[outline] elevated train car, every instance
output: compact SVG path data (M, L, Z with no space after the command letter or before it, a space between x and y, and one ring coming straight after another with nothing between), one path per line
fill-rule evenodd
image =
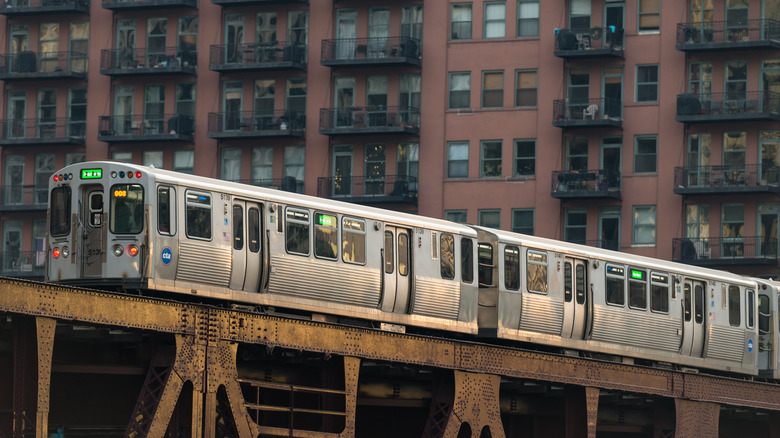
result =
M758 279L758 316L759 338L758 348L759 352L758 359L758 366L762 377L780 380L780 282L772 280Z

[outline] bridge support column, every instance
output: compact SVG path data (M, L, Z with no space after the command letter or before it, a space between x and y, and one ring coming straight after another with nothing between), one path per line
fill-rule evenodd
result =
M600 391L598 388L587 387L583 388L577 387L567 387L565 395L566 438L596 438L597 425L598 407Z
M719 434L719 423L720 405L714 403L700 402L682 399L675 399L676 415L675 438L717 438Z
M48 438L48 419L49 413L51 377L53 347L56 324L56 320L48 318L36 317L37 341L37 362L38 366L37 387L36 424L36 438Z
M344 382L346 395L345 396L345 428L339 436L339 438L355 438L356 414L356 410L358 386L358 381L361 358L344 356Z

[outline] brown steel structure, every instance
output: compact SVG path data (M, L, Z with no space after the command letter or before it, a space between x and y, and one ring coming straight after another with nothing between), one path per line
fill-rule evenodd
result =
M20 437L33 428L37 437L47 437L54 334L57 324L78 324L166 333L175 337L175 350L159 348L149 366L146 379L124 436L129 437L163 437L185 384L193 384L191 431L193 437L214 437L216 428L231 419L239 436L355 437L358 378L362 362L377 361L448 370L455 379L436 381L431 396L430 411L423 435L427 438L463 436L462 426L467 423L474 436L505 437L499 406L499 390L503 377L567 385L574 389L566 404L566 437L595 437L600 391L622 391L674 400L676 425L654 435L684 437L718 436L718 418L721 405L768 411L773 425L778 426L776 411L780 411L780 385L666 370L445 339L410 335L236 311L200 305L74 289L46 284L4 279L0 283L0 312L36 321L33 335L14 341L14 390L13 437ZM343 388L320 388L266 383L238 377L236 355L239 344L254 344L343 357ZM249 383L259 389L265 385L290 391L319 393L342 398L341 408L322 408L275 407L246 401L240 385ZM344 426L340 433L283 429L257 423L250 413L254 410L278 411L288 415L318 414L338 418ZM37 360L25 353L34 342Z

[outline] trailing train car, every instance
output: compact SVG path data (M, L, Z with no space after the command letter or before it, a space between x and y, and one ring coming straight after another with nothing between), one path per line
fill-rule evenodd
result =
M774 379L780 381L780 343L780 299L780 282L771 280L757 279L758 285L758 325L759 329L758 356L758 364L761 376Z
M150 289L251 305L290 309L315 314L333 315L405 326L422 326L434 329L476 334L477 330L476 230L459 224L334 201L117 162L89 162L67 166L50 179L46 280L55 282L104 288Z
M548 239L477 227L479 234L478 259L481 285L479 316L480 334L614 356L755 375L758 371L758 339L756 293L756 281L729 273Z

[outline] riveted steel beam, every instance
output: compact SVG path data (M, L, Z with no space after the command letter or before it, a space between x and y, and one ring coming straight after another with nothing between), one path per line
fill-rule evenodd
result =
M48 433L49 395L50 391L51 381L52 356L56 324L56 320L48 318L36 317L38 362L37 389L36 430L36 438L48 438Z
M675 438L718 438L719 423L720 405L713 403L698 402L682 399L675 399L676 413L676 417Z

